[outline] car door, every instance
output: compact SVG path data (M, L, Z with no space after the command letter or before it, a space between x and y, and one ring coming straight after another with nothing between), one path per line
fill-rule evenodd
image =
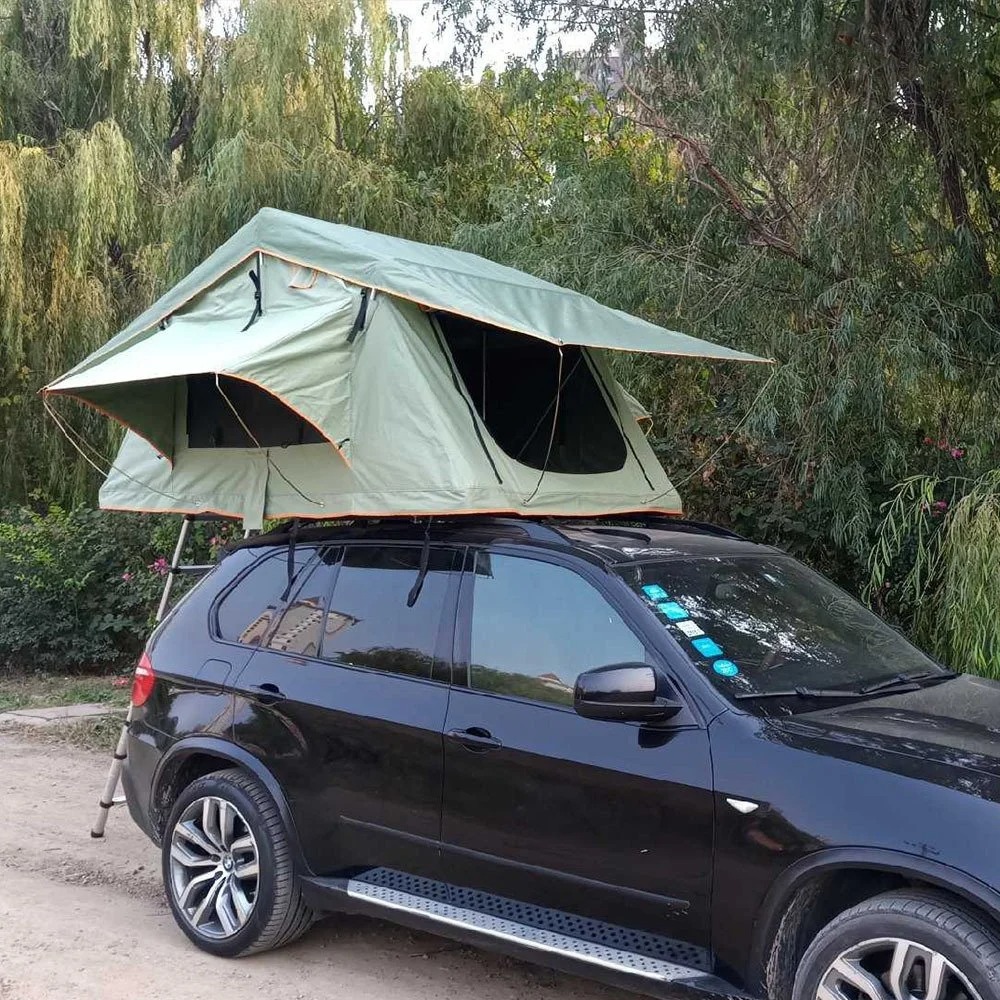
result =
M446 548L430 548L423 573L421 545L359 544L323 549L280 609L276 622L260 638L262 645L237 680L234 738L270 767L286 792L308 864L318 875L383 865L425 875L438 875L440 804L442 788L442 730L448 698L449 655L458 583L457 552Z
M584 719L572 710L574 678L584 670L614 663L654 661L642 638L623 617L627 594L612 601L598 587L602 575L555 556L500 550L470 552L463 581L453 690L445 723L445 774L442 823L444 877L453 885L659 935L680 946L670 953L686 964L699 964L709 944L709 907L713 828L711 765L706 729L690 709L662 726Z

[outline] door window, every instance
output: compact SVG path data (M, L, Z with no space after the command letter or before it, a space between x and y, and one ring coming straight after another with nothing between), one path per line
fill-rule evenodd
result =
M452 550L430 549L426 573L411 607L408 602L420 575L422 547L418 546L354 546L347 549L335 583L320 655L325 659L391 673L427 678L432 678L442 614L455 555Z
M476 561L471 630L469 685L473 689L570 705L577 676L588 669L617 663L646 662L644 645L599 592L581 576L563 567L533 559L479 552Z
M217 631L222 639L247 645L259 645L268 633L289 586L288 557L287 549L280 549L267 555L253 566L222 599L216 611ZM297 546L294 553L292 571L292 583L293 587L298 576L314 555L316 550L310 546Z

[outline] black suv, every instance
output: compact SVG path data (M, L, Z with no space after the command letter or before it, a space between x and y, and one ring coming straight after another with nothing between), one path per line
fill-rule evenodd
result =
M421 523L395 520L283 529L242 542L184 598L155 633L137 669L125 784L133 819L162 847L164 882L176 921L193 942L215 955L238 956L288 943L326 909L373 914L656 995L728 994L816 1000L998 1000L1000 988L1000 687L946 671L843 592L787 555L712 527L666 518L579 522L470 517Z

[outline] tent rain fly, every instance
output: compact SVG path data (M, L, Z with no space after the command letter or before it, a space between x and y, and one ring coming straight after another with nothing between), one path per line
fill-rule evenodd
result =
M76 398L114 418L129 429L99 497L104 508L232 515L257 528L264 518L496 512L543 515L595 515L639 510L678 513L681 502L636 421L644 412L616 383L599 348L753 362L762 359L660 328L573 292L470 254L265 209L121 333L42 391Z

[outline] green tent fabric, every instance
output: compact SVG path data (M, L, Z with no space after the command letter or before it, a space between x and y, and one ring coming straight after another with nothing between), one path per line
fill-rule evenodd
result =
M615 383L598 348L744 361L761 359L666 330L520 272L468 254L266 209L123 331L43 391L70 396L101 410L130 429L99 497L104 508L221 513L242 517L250 528L269 516L313 517L490 512L581 515L644 509L677 512L681 502L636 423L645 411Z

